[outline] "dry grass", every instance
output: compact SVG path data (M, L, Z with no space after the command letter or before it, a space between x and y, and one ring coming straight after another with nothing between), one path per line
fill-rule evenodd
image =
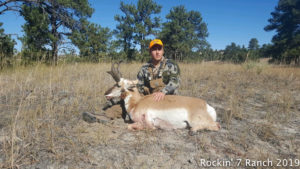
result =
M199 158L251 158L259 160L267 157L274 158L287 158L300 159L300 142L299 129L300 121L299 108L300 102L300 73L299 68L273 66L261 63L248 63L241 65L237 65L218 63L180 64L182 84L180 90L181 95L203 98L216 109L223 129L219 132L202 132L195 137L188 136L186 130L178 131L143 131L134 133L126 131L126 124L121 120L115 120L105 125L101 124L89 124L81 120L82 111L100 112L104 101L103 92L113 84L113 79L105 72L110 69L110 64L85 64L63 65L53 67L38 65L28 68L19 68L0 73L0 168L12 168L49 167L60 168L64 167L75 168L123 167L134 168L144 168L157 163L156 167L185 166L184 168L192 168L199 167ZM120 66L125 78L134 79L141 64L125 64ZM171 164L187 158L192 155L194 157L176 165ZM160 154L157 158L154 154ZM136 163L131 162L138 159Z

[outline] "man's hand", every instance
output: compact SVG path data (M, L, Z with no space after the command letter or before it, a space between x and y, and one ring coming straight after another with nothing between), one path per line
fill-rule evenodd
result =
M154 100L158 102L159 101L163 100L165 96L165 93L161 92L156 92L154 93L153 94Z

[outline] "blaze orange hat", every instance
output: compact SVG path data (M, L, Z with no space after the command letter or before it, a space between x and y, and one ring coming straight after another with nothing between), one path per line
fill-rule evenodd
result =
M149 47L150 50L154 45L158 45L163 46L163 44L161 40L159 39L155 39L151 41Z

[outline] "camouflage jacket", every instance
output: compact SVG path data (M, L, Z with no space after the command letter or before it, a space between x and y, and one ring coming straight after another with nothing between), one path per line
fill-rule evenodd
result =
M165 85L162 89L161 92L165 93L166 94L178 94L178 90L180 83L180 71L179 67L173 60L164 58L160 63L160 66L159 66L157 71L154 72L157 72L153 74L153 78L151 72L149 72L149 69L153 71L155 67L152 63L151 60L141 67L140 71L139 71L137 76L138 82L137 87L140 93L147 94L145 90L145 87L150 88L150 81L154 79L162 78L162 80ZM148 68L150 67L151 69Z

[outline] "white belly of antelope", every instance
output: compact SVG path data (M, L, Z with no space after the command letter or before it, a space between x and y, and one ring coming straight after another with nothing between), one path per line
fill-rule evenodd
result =
M187 127L188 117L188 112L186 109L182 108L175 108L177 109L158 110L152 109L148 109L147 112L147 120L149 120L154 126L155 127L163 129L170 129L185 128Z

